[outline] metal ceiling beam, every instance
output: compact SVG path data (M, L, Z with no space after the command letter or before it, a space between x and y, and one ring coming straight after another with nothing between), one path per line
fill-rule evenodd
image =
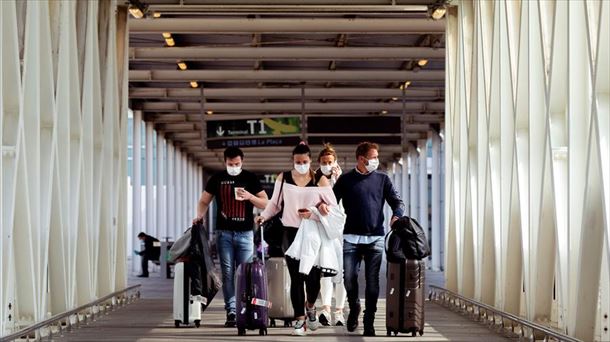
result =
M316 111L335 112L356 111L365 112L386 110L387 111L402 111L402 103L397 102L306 102L304 110L307 112ZM218 103L207 103L207 109L216 112L254 112L277 111L287 111L296 112L301 110L301 102L275 102L253 103L225 102ZM169 111L192 112L199 112L201 107L200 102L143 102L140 107L144 111ZM445 107L444 102L406 102L406 110L411 111L444 111Z
M223 33L229 34L238 33L273 33L277 34L296 33L362 33L366 34L377 33L402 34L445 33L445 22L441 20L437 21L426 19L407 19L403 18L395 19L359 18L352 19L338 18L260 18L256 19L242 18L194 18L166 19L160 18L158 19L129 20L129 29L131 34L146 33L161 33L165 32L176 33L210 34Z
M345 6L358 5L389 5L393 4L398 5L424 5L434 3L436 0L271 0L273 1L267 0L145 0L144 2L149 5L172 5L183 4L184 6L199 5L213 5L217 6L234 5L265 5L274 4L275 6L280 5L306 5L311 6L315 5L336 6L347 5Z
M418 59L445 59L445 48L436 49L425 47L298 47L174 47L170 48L164 47L148 47L146 48L130 48L130 59L139 61L176 60L202 61L209 60L254 60L258 59L270 61L279 60L393 60Z
M206 82L215 81L277 81L286 82L319 81L364 81L371 82L378 81L382 82L395 81L445 81L445 70L400 71L386 70L342 70L338 71L320 70L184 70L129 70L129 81L170 81L181 82L194 80Z
M401 98L402 94L402 90L397 88L305 88L305 98L312 98ZM255 98L261 97L266 98L299 98L301 95L301 88L205 88L206 99L227 98L246 98L250 97ZM187 98L200 99L200 90L191 88L129 88L129 97L133 99L152 98L156 99L163 98ZM444 97L444 89L438 88L430 88L422 89L410 88L406 90L406 98L415 97L419 99L424 98L440 98Z
M421 5L356 5L352 4L324 5L311 5L295 4L291 5L245 4L224 4L212 5L209 4L205 5L150 5L149 10L157 12L162 12L167 15L183 15L187 14L191 16L199 14L240 13L257 13L261 14L268 13L284 13L288 14L303 13L330 13L353 14L361 13L372 14L377 13L392 14L407 14L418 13L424 15L427 13L427 6Z
M151 120L157 123L178 123L182 122L199 123L201 119L200 114L188 114L166 113L160 114L146 114L147 121ZM444 114L423 114L419 111L414 113L407 113L407 123L439 123L444 121ZM264 115L253 113L247 115L231 114L214 114L208 117L208 120L235 120L250 119L254 117L258 118L271 117L281 117L286 115ZM362 117L366 117L371 115L348 113L350 114L342 113L344 114L329 114L329 116ZM316 115L308 114L307 117L318 116L326 116L324 115ZM386 115L389 116L398 116L396 115Z

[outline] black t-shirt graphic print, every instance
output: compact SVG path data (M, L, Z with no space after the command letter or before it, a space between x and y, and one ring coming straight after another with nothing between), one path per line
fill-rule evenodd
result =
M242 188L254 195L263 190L258 179L255 174L244 170L237 176L230 176L225 170L216 174L210 178L206 186L205 190L216 198L217 206L217 224L216 229L222 230L243 231L251 230L253 227L253 206L251 202L244 200L238 201L235 197L235 188Z

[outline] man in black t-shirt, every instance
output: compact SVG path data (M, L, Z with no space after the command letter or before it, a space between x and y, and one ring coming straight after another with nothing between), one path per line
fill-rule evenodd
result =
M227 318L225 326L232 327L236 325L235 302L235 292L234 275L237 265L249 260L253 254L253 207L265 208L268 198L255 174L242 169L243 153L238 147L229 147L224 152L224 158L226 169L214 175L210 178L198 203L196 221L202 220L212 200L216 198L217 209L216 244L220 262L223 280L223 291Z

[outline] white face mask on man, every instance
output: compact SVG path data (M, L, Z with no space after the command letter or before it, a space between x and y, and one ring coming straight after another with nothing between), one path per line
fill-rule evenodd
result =
M375 159L368 159L368 163L365 167L368 173L375 171L378 167L379 165L379 161L378 158L373 158Z
M239 166L231 167L233 166L226 166L227 173L232 176L236 176L240 174L242 172L242 168L240 164Z
M306 174L310 169L310 163L305 163L307 164L294 164L294 167L297 172L302 175Z

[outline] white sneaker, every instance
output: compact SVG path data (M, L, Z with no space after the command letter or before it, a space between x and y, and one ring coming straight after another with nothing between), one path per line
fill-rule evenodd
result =
M297 320L294 326L294 329L292 335L299 336L306 336L306 329L305 320Z
M305 311L307 311L306 317L307 315L307 324L308 328L312 331L314 331L318 329L320 324L317 318L315 307L310 309L309 308Z
M345 320L344 316L343 311L335 311L334 318L334 325L337 326L344 326L345 324Z
M321 325L325 326L329 326L331 322L331 316L329 311L322 309L318 317L318 320Z

